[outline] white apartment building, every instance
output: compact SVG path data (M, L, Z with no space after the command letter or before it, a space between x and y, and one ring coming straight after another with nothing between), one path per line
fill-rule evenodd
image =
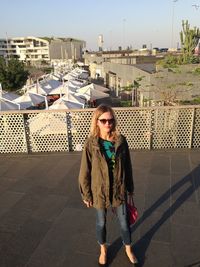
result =
M40 38L34 37L20 37L18 38L0 39L0 56L2 56L9 59L9 58L13 57L28 63L33 63L37 61L50 61L49 50L49 42L46 40Z
M12 57L16 58L27 63L33 64L39 62L44 61L48 62L56 60L66 60L70 59L75 60L82 60L83 49L86 45L85 41L79 40L72 38L53 38L55 37L50 38L46 37L42 38L32 37L24 37L4 39L0 39L0 55L8 59Z

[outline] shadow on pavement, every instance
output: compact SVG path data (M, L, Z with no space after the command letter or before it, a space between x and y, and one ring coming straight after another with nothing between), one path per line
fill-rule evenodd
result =
M166 191L150 208L146 210L134 225L131 229L132 233L150 216L155 212L157 208L173 195L177 190L186 184L190 185L176 200L162 215L160 219L134 244L134 252L139 261L138 266L144 266L146 252L154 235L158 230L181 206L200 186L200 179L197 174L200 174L200 165L195 168L192 172L188 174L182 179ZM118 253L122 246L121 238L117 238L111 245L108 251L109 255L108 266L112 263L117 253ZM199 266L200 261L184 267L192 267Z

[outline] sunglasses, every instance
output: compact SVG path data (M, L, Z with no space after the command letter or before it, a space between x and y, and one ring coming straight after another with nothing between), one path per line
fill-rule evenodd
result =
M109 125L114 123L115 122L114 118L110 119L98 119L102 124L106 124L107 121Z

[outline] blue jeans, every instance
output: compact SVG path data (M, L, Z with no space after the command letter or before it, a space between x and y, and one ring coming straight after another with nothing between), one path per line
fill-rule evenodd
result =
M127 205L123 204L116 208L116 212L120 226L121 230L121 235L123 242L124 245L131 245L131 232L129 224L127 218L127 211L126 206ZM97 239L99 244L105 244L106 242L106 221L107 209L96 209L96 231Z

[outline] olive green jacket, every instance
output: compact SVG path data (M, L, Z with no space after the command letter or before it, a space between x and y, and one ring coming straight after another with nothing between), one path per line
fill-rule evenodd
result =
M110 190L108 165L104 155L100 148L99 142L99 138L94 137L90 137L86 140L82 155L79 177L79 185L82 199L88 201L92 201L94 207L98 209L103 208L108 208L109 206L116 207L123 203L126 199L126 192L133 193L134 189L132 174L132 169L130 155L127 142L125 137L120 134L115 142L115 153L116 151L115 165L113 173L113 185L112 204L111 203L109 195Z

